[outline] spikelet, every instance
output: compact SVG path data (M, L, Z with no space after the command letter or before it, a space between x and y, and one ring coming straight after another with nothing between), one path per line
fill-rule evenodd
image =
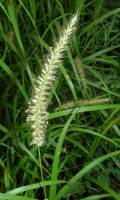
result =
M85 77L84 66L82 62L78 57L77 55L74 61L76 66L76 68L81 79L81 84L84 90L85 89L87 88L86 78Z
M61 59L63 58L63 54L67 47L71 39L71 37L74 32L76 28L76 23L78 18L78 14L76 13L71 18L69 23L65 29L63 29L62 33L61 33L59 38L54 47L50 49L50 53L49 54L46 58L46 62L44 64L41 74L37 76L36 82L33 89L33 95L30 100L28 109L27 110L28 115L27 116L27 121L31 122L32 134L32 144L39 145L37 146L42 146L45 142L46 133L47 125L47 121L48 115L47 111L48 103L47 99L51 91L51 88L54 81L56 77L57 70L59 67L61 63Z
M94 98L92 99L88 100L90 99L82 99L77 102L77 105L74 101L70 101L68 102L63 104L55 109L55 111L65 110L68 109L81 106L90 105L98 104L105 103L111 100L108 98L104 98L98 99Z

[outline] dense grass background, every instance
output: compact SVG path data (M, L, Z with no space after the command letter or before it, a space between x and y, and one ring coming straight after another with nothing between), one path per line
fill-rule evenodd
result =
M120 44L120 1L118 0L50 0L46 1L42 0L0 0L0 92L1 96L0 101L0 156L0 199L23 200L43 199L56 200L62 199L69 200L93 200L106 199L111 200L115 199L120 200L120 113L120 56L119 52ZM77 10L79 10L80 16L77 31L69 48L65 56L64 62L61 66L49 99L49 124L47 134L47 138L45 146L40 149L34 146L30 146L31 140L31 132L29 125L26 121L26 111L34 79L37 74L42 68L46 53L50 52L48 47L52 46L60 33L62 27L67 23L68 17ZM97 104L75 106L80 99L92 99L94 98L100 99L109 98L109 102ZM76 103L72 109L63 107L61 111L54 110L59 106L72 100ZM81 70L75 61L76 56L80 60L82 69L82 74L80 74Z

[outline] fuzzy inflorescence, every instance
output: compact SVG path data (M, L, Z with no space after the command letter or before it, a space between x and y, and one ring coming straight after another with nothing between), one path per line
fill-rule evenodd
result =
M32 130L32 144L37 144L35 145L42 146L45 142L45 138L46 134L48 113L47 112L48 103L47 99L51 91L51 88L56 76L57 70L59 67L61 63L61 59L63 58L63 54L65 50L66 50L71 39L71 37L74 32L76 28L76 23L78 18L78 14L74 14L76 15L73 15L69 22L69 23L66 28L64 28L59 38L54 47L50 49L50 51L49 55L47 55L41 74L37 76L33 90L33 94L30 100L29 105L27 112L28 113L27 120L28 121L30 121Z
M84 70L84 66L82 62L78 57L77 55L75 59L75 61L74 59L76 66L76 68L80 77L81 81L81 84L84 90L85 88L86 90L87 86L86 79Z
M68 101L68 102L63 104L55 109L55 111L66 110L64 109L69 109L81 106L91 105L98 104L106 103L107 102L111 100L108 98L104 98L98 99L94 98L92 99L82 99L77 102L77 105L76 103L72 101Z

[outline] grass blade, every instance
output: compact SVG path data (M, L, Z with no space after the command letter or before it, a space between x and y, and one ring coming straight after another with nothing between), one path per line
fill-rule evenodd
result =
M73 185L81 178L92 169L98 165L105 160L114 156L116 156L120 154L120 151L114 151L116 152L112 152L108 154L107 154L96 159L92 162L86 166L81 170L74 176L73 175L73 179L72 177L63 188L58 192L57 199L61 199L67 192L69 189L70 191L70 187L71 189Z
M53 162L52 169L51 177L51 181L57 181L57 177L59 172L58 166L59 167L60 156L62 149L62 147L65 137L66 134L71 122L74 118L77 111L77 109L75 109L73 113L70 117L65 126L61 134L58 142L56 148ZM50 188L49 200L51 200L55 199L56 193L56 185L51 185Z

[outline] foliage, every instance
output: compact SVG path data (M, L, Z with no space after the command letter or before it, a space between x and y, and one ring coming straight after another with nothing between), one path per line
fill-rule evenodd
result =
M120 73L119 57L120 37L119 27L120 11L119 1L113 1L108 5L107 1L103 0L77 0L73 1L63 0L35 1L18 0L0 0L0 56L0 91L1 95L0 102L0 150L1 154L0 161L0 199L23 200L43 199L56 200L63 199L67 200L74 199L79 200L120 199L119 183L120 181L120 125L120 83L119 79ZM41 148L30 146L31 140L31 131L28 122L26 122L26 110L31 93L31 89L34 83L34 79L43 66L45 55L56 40L61 31L61 27L67 24L69 17L78 10L80 17L78 27L72 43L66 53L64 62L61 66L50 96L48 97L49 103L49 123L47 133L47 140L45 146ZM90 105L81 105L57 111L56 108L70 101L77 102L82 99L86 99L90 100L95 98L98 99L107 98L110 102ZM76 57L80 59L83 68L84 76L80 75L80 71L76 65ZM81 76L85 80L83 85Z

